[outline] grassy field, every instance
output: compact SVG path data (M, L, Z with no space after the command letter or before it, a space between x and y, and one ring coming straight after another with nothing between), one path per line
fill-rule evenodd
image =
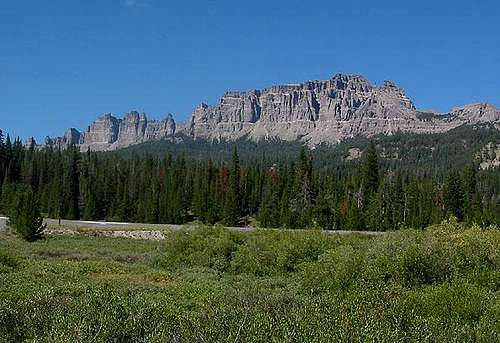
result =
M259 231L255 232L232 232L219 228L201 227L197 230L170 232L163 241L152 241L84 236L52 236L35 243L26 243L12 236L3 236L0 240L0 342L7 342L359 342L500 342L500 231L494 228L486 230L443 224L422 231L404 230L377 237L325 235L318 231L298 232Z

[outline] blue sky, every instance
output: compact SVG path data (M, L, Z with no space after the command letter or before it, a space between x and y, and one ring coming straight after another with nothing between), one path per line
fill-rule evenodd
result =
M32 135L39 139L47 135L61 135L68 126L83 129L100 114L110 112L120 116L130 110L144 111L153 118L162 118L170 111L178 121L185 120L201 101L215 104L224 91L260 88L274 84L299 82L311 79L327 79L339 72L361 74L376 84L388 78L403 87L419 108L445 111L456 105L480 101L500 104L500 1L425 0L417 1L333 1L288 1L164 0L1 0L0 5L0 128L23 138Z

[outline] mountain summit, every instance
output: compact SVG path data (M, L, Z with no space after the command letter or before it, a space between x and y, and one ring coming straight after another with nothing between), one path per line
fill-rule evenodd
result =
M185 123L176 124L171 115L161 121L149 120L145 114L131 111L121 120L109 114L99 117L85 132L81 133L74 129L69 129L65 136L53 139L47 138L45 143L61 146L74 143L80 146L81 150L112 150L144 142L184 135L195 139L220 140L233 140L241 138L256 140L273 138L292 141L300 140L311 146L323 143L332 144L357 136L371 136L377 134L391 134L396 132L431 133L444 132L464 124L490 123L500 129L500 110L493 105L487 104L472 104L454 108L448 113L438 113L419 111L401 88L391 81L386 81L380 86L373 85L362 76L337 74L329 80L308 81L301 84L283 85L274 86L260 90L226 92L217 105L212 106L202 103L193 112L190 119Z

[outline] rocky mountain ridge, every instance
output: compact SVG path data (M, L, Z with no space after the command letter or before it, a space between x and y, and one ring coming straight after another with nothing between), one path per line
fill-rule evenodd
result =
M126 114L123 119L116 118L111 114L106 114L101 116L88 127L86 131L82 133L73 128L68 129L63 137L58 137L54 139L49 137L45 138L45 145L50 145L58 147L64 147L71 144L79 146L81 151L85 151L88 149L95 151L113 150L149 141L163 139L173 135L176 129L176 124L171 114L168 114L165 119L160 121L147 119L146 114L133 111Z
M75 129L69 129L64 136L53 139L47 138L45 144L63 147L72 143L77 144L83 152L89 149L99 151L117 149L144 142L186 136L196 139L217 140L233 140L244 138L256 140L273 138L290 141L301 140L311 147L322 143L335 144L345 139L357 136L369 136L377 134L392 134L396 132L431 133L444 132L464 124L490 123L500 130L500 110L491 104L477 103L454 108L447 114L430 113L418 110L402 89L389 80L378 86L372 85L363 76L338 74L329 80L321 81L309 81L299 84L275 86L263 89L240 92L226 92L214 107L203 103L196 108L187 122L176 124L171 114L161 121L149 120L144 113L130 112L121 120L109 114L100 117L82 133Z

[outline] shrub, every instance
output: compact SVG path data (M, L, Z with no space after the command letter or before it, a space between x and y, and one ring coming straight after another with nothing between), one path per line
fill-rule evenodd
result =
M160 259L159 264L168 269L175 269L185 267L206 267L213 268L221 272L226 271L229 267L232 257L238 246L242 242L242 238L240 234L226 230L221 227L200 227L194 230L182 230L173 233L167 240L165 244L165 253Z
M302 266L302 290L307 293L314 294L325 292L334 292L347 290L356 283L361 274L365 262L364 255L349 245L346 245L330 250L321 256L317 263L307 263Z
M0 251L0 273L5 272L9 272L13 270L18 266L18 259L9 254L5 252Z
M320 255L338 243L336 239L321 232L314 231L300 232L268 232L262 231L250 235L243 245L241 245L235 253L231 265L233 272L238 273L245 273L260 276L291 273L297 271L302 263L317 261Z
M430 284L444 280L449 274L445 261L441 260L439 254L431 249L416 244L411 246L401 254L399 261L400 272L403 283L408 286L417 286Z

